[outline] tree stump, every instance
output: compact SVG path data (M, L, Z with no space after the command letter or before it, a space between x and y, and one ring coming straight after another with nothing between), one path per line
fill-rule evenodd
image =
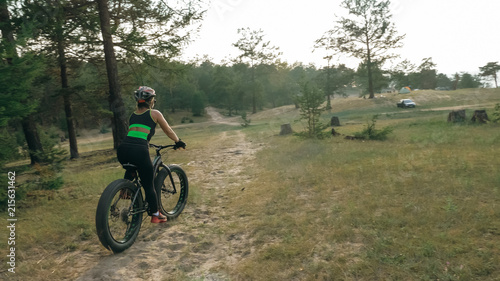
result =
M335 116L334 116L332 117L331 118L331 126L341 126L340 123L339 118Z
M466 119L466 115L465 110L456 110L458 111L453 111L449 113L447 122L448 121L453 123L460 122L464 122Z
M280 135L286 135L291 134L293 133L290 123L286 124L281 125L281 128L279 136Z
M332 136L337 136L341 134L337 132L336 132L334 128L332 128L332 132L331 130Z
M471 117L471 121L475 122L477 121L482 124L484 124L488 122L486 121L490 121L486 112L486 110L475 110L475 111L472 118Z

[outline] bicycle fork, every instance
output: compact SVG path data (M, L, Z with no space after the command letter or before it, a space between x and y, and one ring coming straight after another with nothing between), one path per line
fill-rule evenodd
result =
M172 190L170 191L167 190L167 192L170 192L171 194L175 194L177 193L176 188L176 186L173 178L172 173L169 167L162 163L161 166L165 168L168 174L169 179L172 186ZM161 189L163 187L164 187L163 183L162 186L160 189L161 192Z

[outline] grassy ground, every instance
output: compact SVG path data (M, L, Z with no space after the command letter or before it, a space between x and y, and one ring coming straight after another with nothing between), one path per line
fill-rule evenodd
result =
M350 133L360 129L361 123L373 114L394 111L381 117L379 126L392 126L395 132L387 142L348 141L336 138L325 141L304 141L293 138L269 138L273 149L262 152L258 157L266 187L256 188L255 201L246 199L238 203L246 206L240 209L252 208L263 215L261 220L256 220L253 230L262 251L252 259L244 262L236 271L242 279L359 280L496 280L500 274L499 244L500 226L500 126L456 125L446 124L448 110L399 112L393 107L398 96L372 101L341 100L334 104L334 115L355 124L338 128L340 132ZM438 92L424 92L413 99L425 109L463 105L483 104L490 110L500 98L498 90L474 91L473 95L464 90L448 93L453 97L441 100ZM265 260L270 266L263 267Z
M242 214L260 214L246 228L251 230L255 248L259 249L258 254L240 263L233 273L238 279L249 280L496 280L500 274L500 244L498 240L500 233L500 129L499 125L447 124L446 119L451 107L464 106L470 119L473 109L484 108L490 111L500 99L499 90L444 92L420 92L412 97L419 106L416 110L397 110L394 104L401 96L393 96L371 100L335 100L333 112L324 117L339 116L347 125L336 130L348 134L361 130L372 114L382 114L377 126L390 126L395 129L389 140L384 142L347 141L341 138L319 141L306 141L291 137L281 137L264 133L272 120L261 126L258 139L267 138L271 148L258 153L259 180L249 189L255 193L232 203L240 209ZM293 120L297 113L290 109L288 120ZM300 131L301 123L292 123L295 129ZM280 116L280 123L286 123L286 117Z
M176 130L195 150L182 154L175 154L171 160L176 163L186 163L197 158L197 153L208 153L220 133L242 130L250 141L265 143L265 148L260 150L254 163L248 164L243 172L253 179L245 185L245 192L229 198L223 207L231 215L219 224L198 226L201 238L216 233L222 240L239 235L246 237L250 254L230 265L219 265L208 270L214 273L223 273L223 280L498 280L500 269L500 131L499 125L449 124L445 121L450 107L465 106L469 119L473 109L487 109L489 114L496 103L500 103L500 90L481 89L446 92L424 91L411 94L418 107L414 110L397 109L395 103L402 95L389 95L372 100L352 98L333 100L333 111L323 114L325 124L331 116L339 116L343 126L337 128L338 132L348 135L361 130L374 114L379 114L378 127L392 126L394 130L387 141L353 141L338 137L322 140L306 140L291 136L278 136L279 124L290 123L296 131L303 129L297 111L292 107L281 108L279 114L260 113L247 117L252 120L249 128L222 126L188 126ZM66 163L64 188L56 192L23 201L18 207L19 227L16 231L18 266L15 277L19 280L30 278L41 280L75 279L74 270L88 256L103 255L94 230L95 207L101 191L108 183L122 175L109 139L82 145L83 158ZM195 207L204 204L216 204L219 194L198 189L194 182L190 202ZM203 276L193 277L187 274L176 274L176 280L202 280ZM2 239L0 245L6 250L6 239ZM4 271L1 277L12 277ZM4 228L1 237L8 237ZM186 223L187 217L176 223Z
M252 232L260 252L234 271L243 279L266 280L274 279L327 280L337 279L356 280L469 280L473 278L495 280L500 273L500 244L498 240L500 233L500 155L498 148L500 133L499 128L451 126L445 124L440 126L413 127L413 131L397 131L393 139L385 142L366 142L338 140L303 142L292 138L271 140L273 149L260 153L258 158L262 168L260 175L264 183L256 183L254 199L245 198L235 204L242 205L241 212L260 213L262 219L253 221Z

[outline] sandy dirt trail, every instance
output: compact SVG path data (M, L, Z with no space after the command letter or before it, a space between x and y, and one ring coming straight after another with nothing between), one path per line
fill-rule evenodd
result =
M228 236L217 232L217 225L233 223L239 219L233 216L231 211L226 208L227 203L235 194L242 193L246 182L251 181L250 177L241 172L248 166L252 164L255 152L262 146L248 141L240 130L221 133L218 137L218 143L227 144L209 151L203 150L190 152L195 157L184 167L188 172L190 187L196 186L200 195L209 194L212 201L202 201L194 206L188 204L181 215L182 219L160 225L151 225L148 221L144 223L139 236L133 246L124 252L114 255L103 250L100 256L88 256L82 257L90 268L86 269L81 268L78 280L174 280L178 277L186 277L198 280L229 280L228 276L216 270L222 266L230 266L251 252L246 237ZM212 118L212 122L235 125L240 124L231 119L223 117L213 109L208 108L207 112Z

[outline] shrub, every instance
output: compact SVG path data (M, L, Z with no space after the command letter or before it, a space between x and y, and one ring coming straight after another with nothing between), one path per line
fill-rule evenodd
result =
M53 147L52 148L48 148L38 154L43 163L34 165L35 173L37 175L37 179L30 183L29 189L54 190L61 188L63 184L62 170L64 169L63 163L68 153L64 150Z
M377 119L378 119L378 115L374 115L363 131L355 133L355 138L359 139L374 140L386 140L388 136L393 130L391 127L386 127L380 130L379 130L375 128Z
M41 158L41 163L34 166L35 172L37 179L30 183L29 189L53 190L58 189L63 185L62 171L64 167L63 163L67 155L67 152L56 145L60 142L58 131L54 128L49 128L41 131L40 138L44 150L36 153L40 160Z
M497 103L494 110L495 110L492 115L492 122L496 123L500 122L500 103Z
M331 130L326 131L324 130L329 129L329 126L325 124L321 123L317 123L313 132L308 131L298 132L294 134L300 137L309 138L324 139L332 136L331 131Z
M1 129L0 130L0 168L8 161L13 160L19 157L18 144L17 146L16 136L8 131L7 128L3 128Z
M185 122L194 123L194 122L191 118L187 117L183 117L181 121L181 123L187 123Z
M101 125L99 133L101 134L105 134L110 132L110 131L109 127L105 125Z
M296 102L300 107L300 111L301 119L307 122L306 128L306 132L297 134L299 135L311 138L323 138L324 136L323 130L328 127L321 123L319 118L321 114L325 109L322 105L324 101L324 94L316 85L306 82L301 85L301 91L300 95L296 96Z
M63 186L64 182L62 176L58 170L54 168L54 166L49 165L45 165L35 164L34 168L36 171L36 175L38 176L38 180L34 184L37 186L32 186L32 189L52 190L56 190Z
M16 195L15 200L20 201L25 198L26 194L32 190L55 190L60 188L63 184L62 169L63 171L63 162L67 155L66 151L55 146L59 139L59 135L56 128L50 128L46 130L41 130L40 139L45 150L36 153L42 163L36 164L32 167L35 171L35 175L34 179L20 185L16 181ZM3 129L0 139L0 143L4 149L0 149L1 161L15 159L18 154L18 146L15 135L6 133L7 129ZM7 188L0 189L0 211L7 209ZM15 170L17 176L22 172L18 166ZM21 169L31 170L27 166Z
M243 123L241 123L241 126L244 127L248 127L250 124L251 120L249 119L247 119L247 115L245 111L243 111L243 114L242 112L241 117L243 121Z
M0 211L4 211L7 210L9 197L8 199L8 188L6 187L1 189L0 190ZM26 197L26 189L21 186L16 182L14 184L15 188L16 186L15 193L15 198L16 202L20 202L21 201ZM18 174L19 170L16 170L16 175ZM4 175L7 175L7 172L5 172Z

